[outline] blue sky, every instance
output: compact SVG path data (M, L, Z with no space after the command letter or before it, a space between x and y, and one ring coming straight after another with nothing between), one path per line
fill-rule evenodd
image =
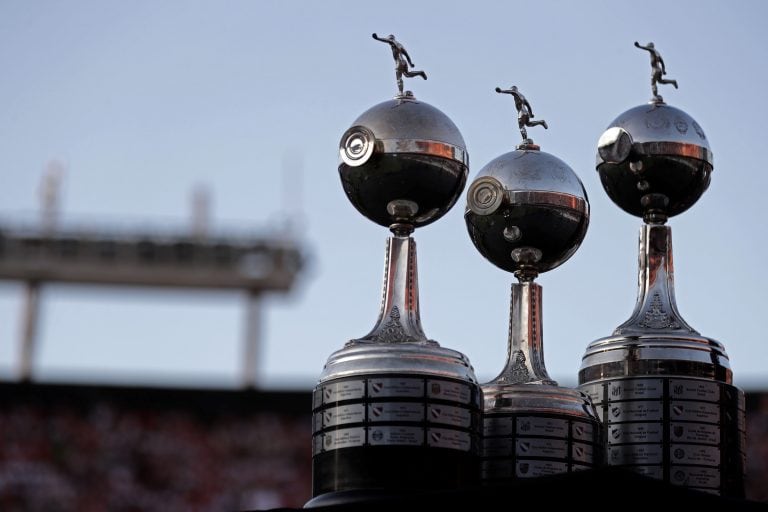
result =
M702 333L725 343L738 385L768 387L768 351L762 321L767 302L765 194L768 178L762 164L768 103L764 94L767 4L711 2L352 2L0 1L0 219L36 218L38 185L47 162L58 158L66 167L62 196L63 221L104 226L186 226L192 188L204 183L213 193L213 227L279 231L289 218L311 254L312 264L292 296L268 298L260 365L263 385L311 387L328 355L349 339L367 333L377 316L386 230L361 217L343 195L336 171L338 138L365 109L394 95L393 60L386 46L371 39L370 33L395 34L430 80L408 83L418 98L443 110L461 130L470 154L470 177L517 142L512 102L492 89L516 84L551 128L529 130L541 148L567 162L584 181L592 207L591 225L581 249L565 264L543 276L545 357L551 376L573 385L583 351L591 340L607 335L630 315L635 302L638 227L642 223L610 203L594 169L596 140L613 117L650 99L648 55L631 44L655 42L680 90L661 86L666 102L690 113L708 134L716 165L710 188L692 210L672 219L678 306L686 321ZM52 286L46 287L36 371L40 378L219 385L238 383L243 297L231 294ZM428 336L468 355L482 381L500 371L505 355L510 276L484 260L473 248L463 224L464 198L439 222L418 230L422 320ZM0 286L0 375L10 379L17 356L21 286L4 281Z

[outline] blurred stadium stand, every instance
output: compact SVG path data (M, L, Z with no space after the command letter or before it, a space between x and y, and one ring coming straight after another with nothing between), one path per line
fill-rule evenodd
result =
M309 393L238 390L232 391L10 383L1 383L0 388L0 510L8 512L96 511L218 511L272 508L282 506L299 507L309 499L311 490L310 416L311 400Z
M251 390L211 390L20 383L0 383L0 510L11 512L74 511L85 512L108 511L216 511L300 507L309 499L311 478L310 425L311 396L309 392L270 392ZM747 499L768 502L768 392L747 394L748 466Z

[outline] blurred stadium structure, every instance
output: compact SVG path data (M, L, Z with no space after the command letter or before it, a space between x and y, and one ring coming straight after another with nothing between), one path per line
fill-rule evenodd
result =
M258 352L260 325L260 298L265 293L290 291L306 263L306 256L297 242L285 233L258 235L250 232L221 234L209 234L209 201L206 189L198 187L192 194L192 220L190 229L182 230L121 230L109 225L101 228L59 226L59 188L63 171L63 165L53 160L49 165L40 189L41 218L39 223L0 222L0 279L25 282L25 298L21 321L19 379L26 381L32 378L41 287L47 282L174 288L239 290L247 292L246 321L244 328L242 381L245 386L255 386L258 380L256 360Z
M306 263L306 256L295 240L285 236L257 236L251 233L210 234L207 227L208 201L204 191L195 191L192 227L187 230L141 230L73 228L58 225L58 186L62 170L54 162L42 186L42 219L35 223L0 222L0 278L26 282L18 382L0 382L0 510L12 512L75 511L141 511L186 512L301 507L311 496L311 392L257 390L256 364L261 294L290 292ZM41 289L47 281L112 285L245 290L248 294L243 359L243 389L224 390L34 383L34 353L37 312ZM747 393L748 477L747 497L768 502L768 392Z

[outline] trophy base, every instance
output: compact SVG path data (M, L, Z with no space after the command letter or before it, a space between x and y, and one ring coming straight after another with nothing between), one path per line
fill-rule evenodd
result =
M691 332L685 333L678 330L668 333L618 334L592 342L588 347L579 374L580 389L589 395L595 405L606 432L606 463L611 466L616 466L673 484L728 497L743 498L746 462L745 405L743 392L732 385L732 374L723 345L715 340Z
M550 385L528 384L511 385L505 384L487 384L482 387L485 401L485 408L483 420L483 442L481 460L481 482L486 486L519 479L566 473L593 468L602 462L602 441L600 424L593 407L586 395L580 391Z
M436 375L415 373L372 373L324 380L315 388L313 419L313 507L316 502L360 499L357 497L421 490L441 490L461 488L476 484L480 418L480 388L473 382ZM339 496L319 498L329 492Z
M315 497L306 504L306 508L357 502L367 500L402 497L409 494L426 491L452 490L471 487L477 485L477 455L446 449L438 449L422 446L413 447L393 446L366 446L323 453L313 458L313 493Z
M728 497L744 498L745 442L744 393L734 386L720 382L681 376L648 375L604 379L584 384L579 387L591 397L606 428L606 460L608 465L616 466L673 484Z

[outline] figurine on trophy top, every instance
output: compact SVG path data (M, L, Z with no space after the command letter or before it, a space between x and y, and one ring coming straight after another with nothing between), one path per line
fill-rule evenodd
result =
M341 138L339 172L344 191L356 209L375 223L389 228L380 314L370 333L352 340L329 357L314 392L313 415L313 498L306 506L322 506L426 490L454 489L476 484L480 428L480 389L468 359L463 354L441 346L426 336L420 319L416 247L412 232L440 218L453 206L466 185L468 158L464 140L453 122L438 109L403 91L402 77L426 76L423 71L410 71L406 65L413 63L402 45L392 36L382 38L374 37L390 44L397 64L396 76L400 93L395 98L375 105L359 116Z
M423 71L409 71L410 57L401 43L392 36L380 38L373 33L375 39L391 44L396 64L396 76L399 92L393 99L377 104L362 114L342 136L339 150L340 158L339 172L346 194L355 207L366 217L383 226L398 225L397 229L414 228L426 225L440 218L452 207L465 186L469 162L464 140L454 123L441 111L425 102L417 100L413 93L403 89L403 77L426 76Z
M667 70L653 43L643 46L635 43L636 47L651 51L653 98L650 103L627 110L612 122L598 141L597 168L603 187L613 202L629 213L643 218L639 241L638 293L635 308L629 319L614 330L613 335L591 342L584 355L579 375L580 388L590 395L607 429L607 462L675 484L735 497L743 496L744 462L744 394L734 386L728 357L722 344L697 332L679 314L674 293L671 229L666 223L670 217L682 213L695 203L709 186L713 160L708 140L699 124L685 112L663 102L656 89L656 83L668 83L677 87L677 81L662 79Z
M519 148L540 149L528 137L526 127L541 126L548 130L548 126L545 120L531 120L535 117L531 106L527 99L519 91L517 87L513 85L510 89L505 90L498 87L495 89L497 93L509 94L513 96L518 115L518 125L523 141Z
M391 34L386 37L380 37L374 32L371 36L377 40L389 44L392 50L393 56L396 63L395 73L399 92L398 97L413 97L412 91L404 91L403 76L410 78L420 76L425 80L428 78L424 71L416 71L409 69L415 67L410 56L402 44L397 41L394 35Z
M672 84L677 90L678 84L676 80L662 78L666 75L666 66L660 54L655 48L654 42L650 42L644 46L635 41L634 43L635 47L648 51L650 55L652 71L651 82L653 97L651 101L655 103L663 103L663 98L658 93L657 84Z
M630 214L642 217L649 223L663 223L670 217L684 212L698 200L709 185L713 164L708 140L700 125L686 112L666 104L658 94L656 83L677 85L676 81L662 78L666 73L664 62L652 42L645 46L634 43L637 47L651 51L653 99L647 104L638 106L625 112L615 119L598 140L597 167L603 187L614 202Z
M499 156L484 167L469 187L465 220L472 241L482 255L503 270L513 273L519 282L511 284L508 354L504 369L494 380L482 386L484 400L481 481L487 484L591 468L601 461L600 428L594 408L586 394L576 390L561 387L549 377L544 363L542 329L542 288L533 281L541 273L557 267L573 255L585 236L589 220L589 205L586 192L580 180L570 167L557 157L543 151L528 137L525 127L540 125L547 129L546 121L529 119L533 116L531 106L516 87L495 90L514 95L523 142L513 151Z
M514 151L499 156L484 167L471 184L468 191L465 218L473 242L482 255L501 268L516 275L521 281L529 281L542 272L553 269L568 259L578 248L586 232L589 216L589 208L584 187L571 168L560 159L544 151L528 137L525 127L540 125L547 128L545 120L531 120L532 111L528 102L515 86L506 91L496 87L496 92L514 94L522 141Z

